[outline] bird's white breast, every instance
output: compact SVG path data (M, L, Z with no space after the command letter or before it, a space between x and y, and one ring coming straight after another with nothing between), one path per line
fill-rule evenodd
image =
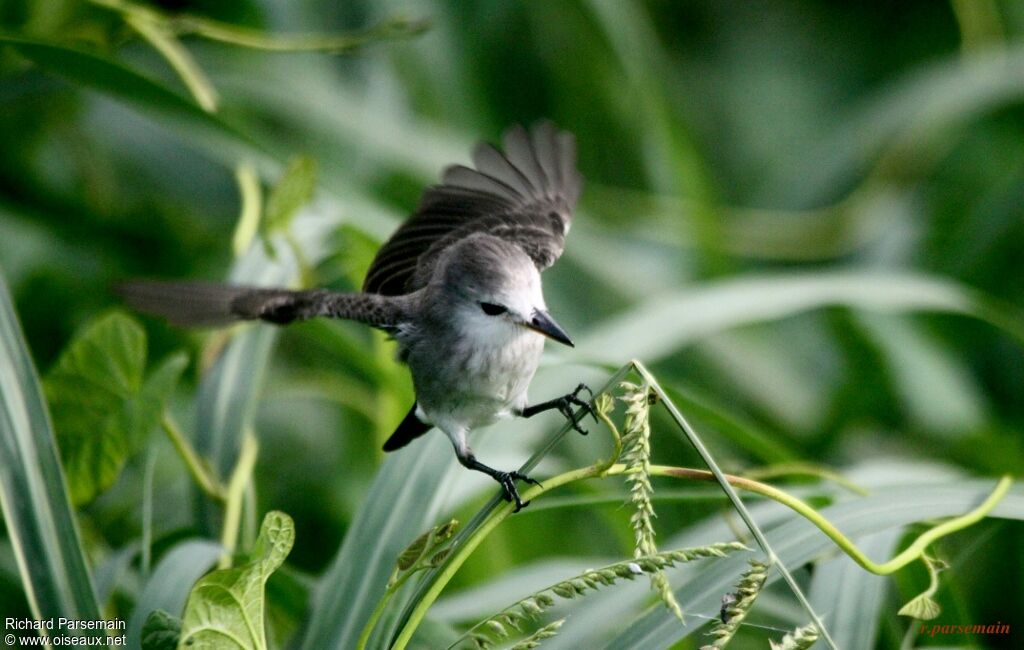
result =
M456 344L443 351L435 349L430 356L445 360L437 368L428 368L410 359L420 406L429 417L446 420L457 426L470 429L487 425L524 407L526 403L526 392L540 361L544 343L542 336L521 326L495 322L493 327L477 327L459 337Z

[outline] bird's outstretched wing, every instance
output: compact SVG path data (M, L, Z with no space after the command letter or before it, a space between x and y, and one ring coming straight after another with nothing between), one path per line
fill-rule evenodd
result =
M426 190L416 211L392 236L377 253L364 282L363 291L387 295L401 295L418 289L427 282L439 256L451 244L473 233L485 232L520 245L542 271L553 264L561 254L582 184L582 177L576 167L576 141L570 133L558 131L552 123L543 121L528 132L521 126L512 127L504 135L504 154L488 143L478 144L473 153L474 170L457 164L444 170L441 183Z

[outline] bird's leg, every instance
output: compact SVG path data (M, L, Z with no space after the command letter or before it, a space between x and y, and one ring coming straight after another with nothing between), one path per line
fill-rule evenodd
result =
M530 406L525 407L520 414L523 417L528 418L539 413L556 409L561 413L571 422L573 429L586 436L588 431L582 428L580 422L586 414L590 414L597 422L596 414L590 403L580 398L579 394L584 391L593 396L592 392L585 384L580 383L573 392L558 398ZM583 417L577 418L572 406L582 407L584 413Z
M534 485L540 485L539 482L517 471L506 472L494 469L478 461L470 451L467 449L460 453L457 449L457 455L461 464L469 469L482 472L490 476L500 484L504 492L503 496L506 501L515 503L514 513L529 505L530 501L522 502L516 486L516 481L521 480Z

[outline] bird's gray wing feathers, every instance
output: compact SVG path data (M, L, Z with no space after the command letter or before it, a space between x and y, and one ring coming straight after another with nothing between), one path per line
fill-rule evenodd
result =
M558 131L552 123L543 121L528 132L521 126L512 127L504 135L504 154L490 144L480 143L473 152L473 168L457 165L445 169L441 184L429 188L424 194L417 210L381 248L370 267L364 283L364 291L386 295L400 295L416 290L426 283L440 254L453 243L476 232L484 232L519 244L542 271L554 263L561 254L582 185L582 178L576 167L576 141L570 133Z
M139 311L164 318L176 325L191 327L219 327L240 320L260 320L280 324L321 316L355 320L392 332L408 319L408 307L405 300L370 294L337 292L325 290L298 291L194 282L132 281L116 285L115 290L130 306Z

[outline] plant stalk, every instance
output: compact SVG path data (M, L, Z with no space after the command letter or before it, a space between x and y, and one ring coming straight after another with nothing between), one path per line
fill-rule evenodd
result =
M244 494L256 461L258 446L255 436L250 431L244 436L239 457L231 476L228 484L221 541L223 551L218 564L218 569L228 568L237 545Z
M185 464L194 481L207 496L219 502L223 502L225 498L224 488L202 460L191 444L177 426L170 414L165 412L161 422L162 427Z

